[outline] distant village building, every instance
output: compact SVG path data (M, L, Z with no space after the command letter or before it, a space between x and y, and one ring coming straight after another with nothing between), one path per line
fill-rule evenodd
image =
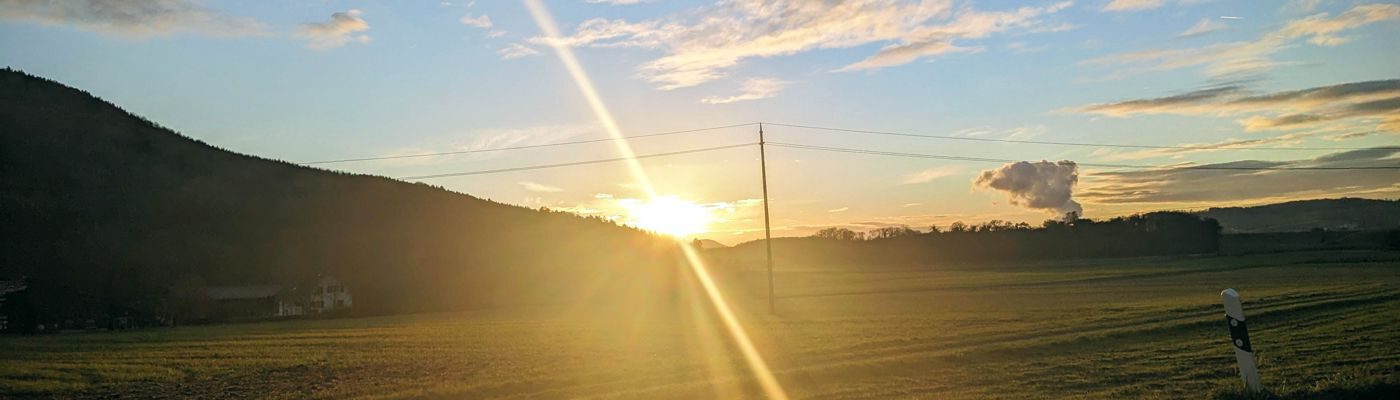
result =
M312 315L333 311L347 309L353 306L353 298L349 289L335 277L323 276L318 279L313 287L305 288L289 288L278 285L256 285L212 287L206 289L205 294L210 302L204 316L213 319L242 319Z
M21 298L28 286L24 279L16 279L14 280L0 280L0 332L11 332L21 330L20 325L27 322L25 316L27 305L25 299Z

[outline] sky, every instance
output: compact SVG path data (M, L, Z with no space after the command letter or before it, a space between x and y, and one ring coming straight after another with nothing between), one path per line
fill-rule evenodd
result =
M609 138L554 49L572 49L625 136L746 124L630 141L638 155L757 143L758 121L770 143L970 158L959 160L853 153L775 145L765 148L774 236L800 236L828 226L865 230L895 225L916 227L1000 219L1035 224L1073 210L1093 219L1166 209L1185 210L1331 197L1400 198L1400 172L1381 170L1196 170L1114 167L1215 165L1278 168L1400 165L1400 139L1400 2L1327 0L819 1L556 0L544 2L562 32L545 35L522 2L499 0L399 2L361 1L251 2L178 0L84 1L0 0L0 64L78 87L190 137L236 152L299 162L475 150ZM661 195L702 207L709 215L705 237L731 244L761 237L763 227L758 147L750 145L639 160ZM646 194L621 162L420 180L450 190L528 207L545 207L633 223ZM324 168L401 178L617 158L617 147L603 142L532 149L315 165ZM791 125L979 139L951 140L810 129ZM987 141L982 139L1083 143L1077 146ZM1177 146L1169 149L1102 145Z

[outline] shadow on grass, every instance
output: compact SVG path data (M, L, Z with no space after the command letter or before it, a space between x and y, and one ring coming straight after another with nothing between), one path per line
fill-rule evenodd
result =
M1400 399L1400 383L1372 383L1364 385L1348 387L1329 387L1306 390L1292 391L1285 393L1275 393L1270 391L1254 394L1248 393L1241 389L1222 391L1215 393L1211 398L1215 400L1315 400L1370 399Z

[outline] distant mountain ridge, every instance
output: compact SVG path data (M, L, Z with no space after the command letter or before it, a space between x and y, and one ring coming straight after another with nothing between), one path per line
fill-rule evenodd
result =
M163 312L179 305L170 303L178 287L303 282L322 274L336 275L354 291L359 312L384 313L464 308L498 304L566 301L586 297L624 297L636 290L655 290L674 261L674 241L595 218L528 209L485 200L424 184L316 169L222 150L157 125L80 90L7 68L0 71L0 254L0 276L26 276L52 315L82 318L95 312Z
M1338 198L1291 201L1280 203L1248 207L1232 207L1212 208L1194 213L1201 216L1215 219L1220 222L1226 233L1300 232L1320 228L1328 230L1380 230L1400 228L1400 200L1382 200L1355 198Z

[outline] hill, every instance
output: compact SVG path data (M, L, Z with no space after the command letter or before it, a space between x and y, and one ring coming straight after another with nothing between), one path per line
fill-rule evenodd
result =
M177 309L179 288L214 285L306 282L322 274L337 276L354 290L358 312L385 313L467 308L495 304L571 301L586 297L619 297L636 290L654 291L670 270L672 241L604 221L501 204L423 184L328 171L226 151L176 133L79 90L7 68L0 72L0 172L0 276L27 276L46 313L57 315L155 311Z
M1216 219L1228 233L1302 232L1318 228L1329 230L1383 230L1400 228L1400 200L1380 200L1353 198L1338 198L1294 201L1260 206L1213 208L1195 213L1201 216Z

